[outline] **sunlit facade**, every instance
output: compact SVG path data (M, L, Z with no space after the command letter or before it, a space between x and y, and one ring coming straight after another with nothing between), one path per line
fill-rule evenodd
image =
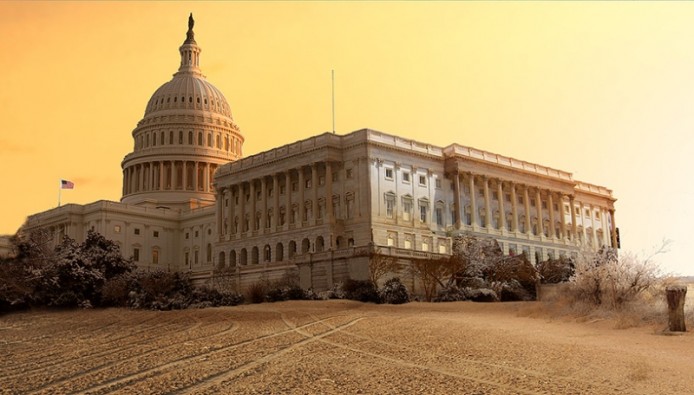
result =
M405 263L413 257L445 257L451 253L453 236L461 233L497 239L505 254L526 253L532 262L569 255L585 244L593 248L617 245L612 190L575 180L570 173L456 144L439 147L364 128L342 136L328 132L245 158L241 157L244 138L222 93L206 80L199 67L201 49L194 40L192 17L184 44L179 48L181 63L172 80L161 86L147 103L144 116L132 133L135 148L123 159L123 194L120 202L100 201L85 205L70 204L28 217L24 230L47 228L58 242L63 234L82 241L91 228L119 244L125 256L132 256L140 268L148 270L191 271L198 282L211 278L213 271L221 268L239 289L259 280L280 278L288 272L298 272L302 287L322 290L348 278L367 279L370 252L399 257Z

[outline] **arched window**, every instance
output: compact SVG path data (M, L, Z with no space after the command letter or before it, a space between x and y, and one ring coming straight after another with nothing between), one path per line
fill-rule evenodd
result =
M240 265L247 265L247 251L244 247L240 252L240 258L239 256Z
M283 244L281 243L277 243L276 248L276 261L282 261L284 260L283 253Z
M160 139L161 145L164 145L165 143L165 132L162 131L160 135Z
M254 246L252 249L252 253L251 262L253 264L258 264L259 262L259 252L258 247Z
M200 132L198 134L198 142L197 144L201 146L203 145L203 134L204 133Z
M212 247L211 243L208 243L206 247L206 259L207 263L210 263L212 259Z
M174 135L173 131L170 131L169 136L169 144L172 145L174 144Z
M219 150L221 147L221 139L219 135L217 135L216 138L216 146Z
M209 147L213 147L212 133L208 133L208 138L207 136L208 141L208 145Z
M342 236L338 236L336 239L336 249L346 248L345 247L344 239Z
M318 236L316 239L315 244L315 251L318 252L322 252L324 249L324 240L322 236Z
M191 145L193 144L193 132L191 131L189 131L188 136L188 144Z
M265 245L264 250L264 261L267 262L271 262L272 258L271 249L269 245Z
M232 250L229 255L229 266L232 267L236 267L237 262L236 261L237 259L235 250Z

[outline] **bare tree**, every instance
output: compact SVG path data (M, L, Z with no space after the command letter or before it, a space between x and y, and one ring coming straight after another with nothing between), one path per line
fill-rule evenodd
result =
M398 261L397 257L382 254L380 249L377 248L369 254L369 278L373 285L378 288L378 283L380 279L387 274L390 273L396 274L401 270L402 266Z

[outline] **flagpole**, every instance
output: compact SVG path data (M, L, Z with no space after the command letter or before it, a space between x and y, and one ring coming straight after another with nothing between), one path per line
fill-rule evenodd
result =
M332 101L332 129L334 135L335 133L335 90L334 73L334 69L331 70L332 93L331 91Z
M62 184L62 180L63 179L59 180L59 192L58 203L58 207L62 206L61 205L61 198Z

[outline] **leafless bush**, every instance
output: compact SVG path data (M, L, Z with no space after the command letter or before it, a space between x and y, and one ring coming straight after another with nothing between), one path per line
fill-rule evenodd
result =
M584 250L579 254L575 264L575 272L572 278L572 289L576 300L586 300L595 305L605 306L616 310L621 309L626 304L634 301L648 291L655 291L662 280L662 276L658 266L653 258L667 250L668 243L664 242L662 246L647 258L642 258L632 253L626 252L618 257L614 250L605 248L596 252Z

